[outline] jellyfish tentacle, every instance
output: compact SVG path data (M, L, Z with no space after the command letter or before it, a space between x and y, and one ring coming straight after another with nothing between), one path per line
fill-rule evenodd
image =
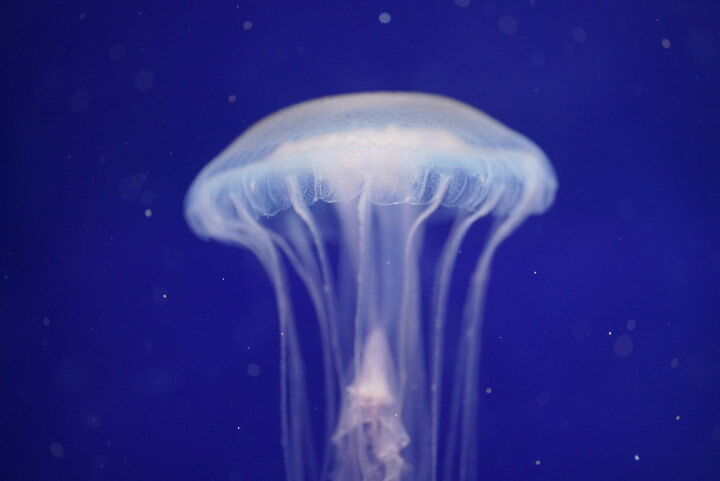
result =
M268 274L276 294L276 299L280 329L280 379L281 441L287 481L304 481L306 469L310 472L310 479L316 479L315 456L308 423L309 416L306 407L304 372L299 360L300 352L294 325L294 320L285 271L272 238L272 232L264 228L248 212L235 196L230 196L238 213L257 235L258 242L251 247ZM307 461L303 455L304 450L308 452ZM297 360L289 364L291 357Z
M483 208L470 213L458 220L447 238L441 253L433 288L433 340L431 378L431 466L432 481L437 481L437 465L440 419L441 400L440 396L443 382L442 378L445 319L450 282L450 278L457 258L457 253L467 233L477 220L491 212L499 200L502 190L497 188L485 202ZM455 438L449 437L446 461L446 479L451 479L450 470L453 464ZM452 413L457 413L458 409L453 409ZM455 432L451 425L450 433Z
M464 314L464 322L461 337L461 348L458 366L462 366L457 374L462 381L458 382L458 386L462 385L462 407L459 411L462 419L460 428L459 480L463 481L475 479L476 464L470 458L470 447L475 443L476 425L476 414L472 411L477 400L478 384L477 374L479 362L481 339L480 328L484 319L482 308L484 301L488 272L492 258L499 242L504 236L500 235L499 229L492 229L490 239L479 258L472 279Z
M322 341L323 345L327 344L327 332L326 330L327 318L324 312L325 308L319 286L318 280L311 275L306 267L286 241L280 236L273 232L269 232L271 238L278 246L300 278L309 294L311 302L316 313ZM336 397L335 395L337 387L332 381L332 367L324 363L324 373L326 381L326 400L327 418L326 429L329 437L332 433L335 422ZM323 469L321 471L324 475L329 467L329 457L325 449L322 461ZM329 444L330 441L328 437L325 444Z
M314 244L320 266L320 270L322 277L322 291L325 302L328 321L328 329L330 345L332 350L332 360L334 364L337 378L336 382L340 383L342 379L342 370L340 350L338 343L337 334L335 327L337 323L337 315L335 303L334 282L329 259L322 235L312 214L306 205L302 204L294 195L291 200L294 210L306 225Z
M326 410L326 443L330 444L337 417L337 394L338 386L342 384L342 377L341 356L337 336L336 326L337 322L334 301L333 282L327 254L323 240L313 216L305 204L299 201L294 181L288 180L291 187L291 202L294 210L305 224L314 244L317 257L314 262L321 264L319 268L321 277L320 283L322 287L318 289L318 282L312 283L314 293L313 300L317 313L322 345L323 356L326 360L323 365L325 384ZM328 470L330 457L326 455L323 459L322 478L325 478Z
M407 382L408 351L407 339L409 335L419 335L413 327L419 327L409 325L415 317L411 309L417 309L418 295L417 276L413 275L417 269L417 257L421 247L416 245L417 241L417 234L425 221L440 207L450 180L449 176L443 175L440 180L433 200L416 218L408 231L403 252L403 289L401 297L401 304L398 341L399 350L398 369L401 388L400 392L405 393L404 387Z
M504 217L497 220L490 233L486 245L477 262L471 278L471 283L463 314L463 342L466 347L463 351L465 358L458 365L465 365L461 430L460 481L476 479L477 464L470 457L469 449L474 443L473 437L477 435L476 422L477 414L474 408L477 400L478 375L481 351L482 335L482 328L484 321L483 308L486 295L489 272L495 252L499 246L519 225L527 215L527 209L534 193L531 188L523 194L525 198L518 203L515 209Z

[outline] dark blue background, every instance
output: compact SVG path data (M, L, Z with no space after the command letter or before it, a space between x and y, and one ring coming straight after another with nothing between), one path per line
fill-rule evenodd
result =
M257 261L246 251L197 240L184 223L181 210L185 190L199 169L253 121L291 103L327 94L380 89L420 90L448 95L477 106L539 143L552 160L561 182L556 204L546 216L532 219L499 249L491 282L481 384L493 388L481 401L480 470L493 480L720 480L720 79L720 3L712 1L472 1L463 8L448 0L435 2L123 2L4 2L0 22L2 75L0 291L1 423L0 478L10 480L269 480L283 477L279 444L276 319L271 288ZM258 377L247 374L250 363L261 367ZM382 11L392 15L389 24L378 21Z

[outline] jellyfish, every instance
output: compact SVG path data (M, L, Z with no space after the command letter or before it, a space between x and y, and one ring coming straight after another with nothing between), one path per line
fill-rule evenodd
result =
M197 236L251 249L266 270L275 293L279 323L280 435L287 481L396 481L477 480L479 467L477 410L483 303L491 261L497 248L529 215L543 213L553 202L558 182L547 158L534 143L469 105L445 97L423 93L371 92L324 97L285 108L253 125L202 170L191 185L185 201L185 217ZM304 360L310 355L321 357L321 369L308 369ZM316 328L316 343L301 342L302 332ZM463 270L456 265L460 250L477 253L475 259L462 258ZM324 409L313 409L309 395L320 393ZM307 303L306 314L298 318L299 303Z

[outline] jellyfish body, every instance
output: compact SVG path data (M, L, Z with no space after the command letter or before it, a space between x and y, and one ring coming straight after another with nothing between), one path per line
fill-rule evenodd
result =
M550 163L535 144L472 107L444 97L426 94L381 92L343 95L318 99L284 109L255 124L201 171L188 192L184 214L197 235L249 248L257 255L268 273L276 293L280 328L281 435L287 479L294 481L334 479L376 481L477 479L476 422L482 306L490 263L496 248L527 216L544 212L554 200L557 183ZM286 266L292 268L306 291L316 316L323 359L323 375L306 374ZM463 309L450 320L448 303L456 258L471 226L486 217L490 225L467 285ZM324 390L324 418L313 424L308 403L308 388ZM443 233L445 242L433 247L424 242L428 229ZM323 429L324 445L315 447L313 428Z

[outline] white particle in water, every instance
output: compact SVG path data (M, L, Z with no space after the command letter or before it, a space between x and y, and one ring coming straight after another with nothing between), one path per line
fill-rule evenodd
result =
M158 286L153 289L152 296L157 305L163 305L167 301L168 295L166 290L162 286Z

